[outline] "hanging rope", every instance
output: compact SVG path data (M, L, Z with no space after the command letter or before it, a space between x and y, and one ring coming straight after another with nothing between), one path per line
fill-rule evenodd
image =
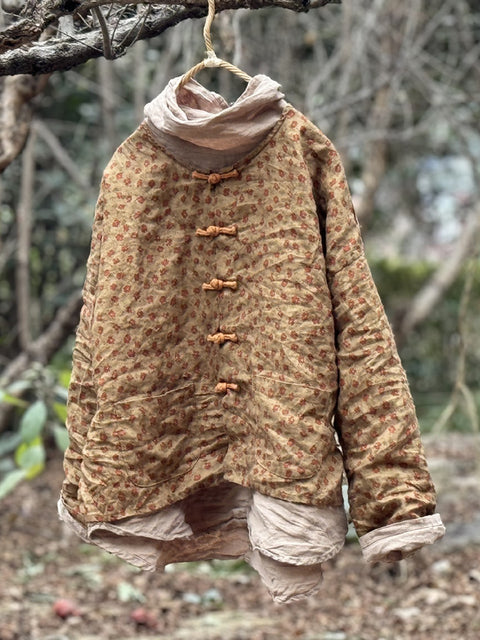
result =
M211 54L215 57L215 52L213 46L211 38L211 29L215 16L216 9L215 6L215 0L208 0L208 12L207 16L203 30L203 35L205 43L207 54Z
M206 50L206 58L185 73L180 82L177 89L182 87L200 71L205 68L219 67L224 68L238 76L247 82L251 80L250 76L234 65L222 59L217 57L213 47L211 35L211 29L215 16L216 7L215 6L215 0L208 0L208 13L203 30L203 34Z

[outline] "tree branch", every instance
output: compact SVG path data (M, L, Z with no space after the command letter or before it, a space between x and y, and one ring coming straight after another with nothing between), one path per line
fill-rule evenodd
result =
M20 347L28 352L31 342L31 322L30 275L30 258L33 200L35 169L35 143L36 135L33 131L29 137L25 150L22 156L22 172L20 192L20 198L17 211L17 235L18 239L17 246L16 275L16 293L18 328Z
M103 47L104 57L108 60L114 59L114 56L110 39L110 36L106 19L105 18L100 7L96 7L92 10L94 14L97 18L102 35L103 43Z
M58 310L53 320L48 327L37 339L32 342L28 351L23 351L12 360L0 375L0 388L4 388L17 379L35 362L46 365L68 337L74 330L77 325L82 302L82 295L81 290L77 290L71 296L64 306ZM12 406L6 403L0 405L0 434L8 427Z
M32 129L37 132L42 139L48 146L54 157L67 174L74 184L81 190L87 193L91 191L91 187L87 179L82 173L82 169L76 164L60 141L44 122L37 119L33 122Z
M34 362L39 362L46 365L52 357L75 328L78 323L79 315L82 304L82 295L80 290L74 292L64 306L58 310L53 320L47 328L37 339L32 342L28 351L23 351L11 361L0 376L0 387L5 387L18 377Z
M475 270L478 252L478 249L471 258L466 271L466 276L460 302L460 306L458 320L458 332L460 343L457 365L457 372L454 387L447 405L442 412L432 428L432 433L441 433L447 426L450 419L459 407L464 409L469 419L473 431L478 433L480 429L479 415L477 409L474 395L466 383L466 366L468 343L467 317L475 276Z
M0 172L4 170L22 150L28 135L32 113L30 102L45 86L48 80L48 76L33 77L22 75L14 77L5 78L0 84Z
M453 282L478 241L480 234L480 212L478 208L472 210L464 225L463 231L457 241L449 258L444 261L423 288L413 297L408 309L395 333L399 344L403 341L413 328L422 323L430 314L444 293Z
M0 32L0 75L36 74L67 70L99 56L111 55L112 59L121 57L136 40L155 37L183 20L205 16L207 12L206 0L173 0L134 2L79 2L60 0L42 0L38 2L28 2L20 18ZM105 50L105 31L109 31L107 18L86 30L84 21L80 20L80 16L85 16L87 11L105 5L117 6L142 4L153 6L144 22L138 15L132 17L127 13L121 17L113 39L109 36L110 50ZM333 3L338 4L340 0L314 0L310 3L306 0L217 0L217 12L242 8L256 9L275 6L299 12ZM59 19L69 15L76 17L77 30L74 34L62 33L58 30L51 36L37 43L39 37L58 23Z

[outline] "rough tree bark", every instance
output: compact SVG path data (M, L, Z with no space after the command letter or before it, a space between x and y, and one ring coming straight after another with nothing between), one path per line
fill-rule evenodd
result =
M114 59L124 55L128 48L137 41L157 36L183 20L205 16L207 12L207 0L163 0L159 2L153 0L126 2L122 0L115 2L100 0L43 0L37 1L27 0L19 16L14 16L13 21L0 32L0 75L37 74L69 69L93 58L103 57ZM246 8L253 9L275 6L299 12L333 3L340 4L339 0L216 0L217 12L232 9ZM66 33L59 28L59 20L70 15L74 21L74 31ZM131 15L127 8L142 4L142 10ZM100 7L106 7L109 11L101 12ZM43 41L37 42L43 34ZM48 29L49 37L44 36Z
M18 75L14 77L8 77L0 80L0 173L19 155L23 148L29 133L32 115L31 100L42 91L49 79L46 75L35 77L24 75Z

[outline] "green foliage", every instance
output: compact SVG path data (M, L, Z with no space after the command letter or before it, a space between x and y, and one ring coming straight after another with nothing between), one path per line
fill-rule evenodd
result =
M66 389L58 383L58 377L49 369L35 367L26 374L25 378L12 384L4 390L0 390L0 403L6 403L16 408L18 413L12 430L0 437L0 481L0 499L4 498L23 480L33 479L44 470L47 456L46 451L50 440L54 442L58 449L65 451L69 443L67 429L63 426L66 416ZM29 392L30 402L18 399L15 394L21 392Z
M408 339L401 347L400 355L408 376L422 428L426 431L433 425L448 401L456 379L460 340L459 329L459 308L465 277L463 270L436 306L427 320L409 334ZM427 282L436 266L424 261L406 262L383 260L372 263L372 271L388 316L394 327L399 321L399 310L404 308L415 294ZM480 312L480 261L476 267L475 278L465 321L467 334L466 382L475 399L477 409L480 413L480 336L477 325ZM462 411L453 414L448 429L461 431L471 429L465 415Z

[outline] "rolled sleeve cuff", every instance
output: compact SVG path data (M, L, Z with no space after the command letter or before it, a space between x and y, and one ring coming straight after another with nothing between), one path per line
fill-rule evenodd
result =
M415 519L412 519L388 525L372 531L360 537L359 541L365 561L369 563L380 562L394 562L404 559L423 546L433 543L444 535L445 529L439 513Z

